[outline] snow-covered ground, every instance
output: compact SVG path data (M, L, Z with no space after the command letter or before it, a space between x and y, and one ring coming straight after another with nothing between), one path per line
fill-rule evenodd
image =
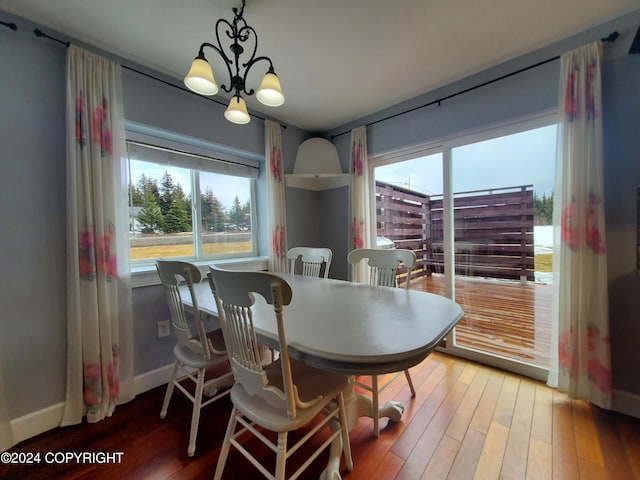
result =
M553 226L534 226L534 250L535 254L544 253L552 253L553 241ZM552 272L535 272L535 281L538 282L548 284L552 284Z

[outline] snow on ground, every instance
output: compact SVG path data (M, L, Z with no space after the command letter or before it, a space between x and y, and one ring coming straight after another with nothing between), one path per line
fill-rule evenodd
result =
M534 226L534 254L552 253L553 239L553 226ZM535 281L541 283L548 284L552 284L552 272L535 272Z

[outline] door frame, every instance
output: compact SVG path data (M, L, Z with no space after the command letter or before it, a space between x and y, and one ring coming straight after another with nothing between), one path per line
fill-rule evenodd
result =
M440 153L442 157L443 185L443 234L445 297L455 300L454 239L454 204L452 187L453 183L451 153L454 148L547 126L557 123L557 111L553 109L498 124L491 125L478 129L388 152L370 157L368 164L369 171L370 211L371 217L370 224L371 238L376 238L375 177L375 168L382 166ZM455 345L455 328L446 337L445 347L436 347L439 351L526 376L541 381L547 381L549 369L520 361L470 348Z

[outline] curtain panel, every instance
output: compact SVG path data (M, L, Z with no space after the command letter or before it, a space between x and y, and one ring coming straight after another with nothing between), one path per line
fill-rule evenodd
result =
M604 205L602 133L601 72L602 42L596 42L564 54L561 58L559 105L558 147L554 209L555 240L554 245L554 337L557 347L548 382L572 398L586 400L604 408L611 407L611 374Z
M284 172L282 152L282 137L280 124L266 119L265 124L265 147L267 183L268 230L270 235L269 254L269 271L274 272L287 272L287 261L286 257L287 249Z
M351 197L351 248L372 248L371 226L369 169L367 151L367 142L366 125L352 129L351 134L351 156L350 167L352 180ZM352 272L355 276L354 280L364 283L369 283L369 271L366 262L361 262Z
M67 52L67 323L67 374L66 397L61 425L78 424L85 415L88 422L96 422L112 414L117 403L130 400L133 396L133 338L128 236L127 193L124 123L120 66L104 58L72 45Z

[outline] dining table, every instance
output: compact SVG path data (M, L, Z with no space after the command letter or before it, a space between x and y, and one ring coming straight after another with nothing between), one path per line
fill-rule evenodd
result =
M423 361L451 331L463 316L463 310L457 303L443 296L420 291L377 286L340 280L310 277L285 273L279 273L292 287L293 296L290 304L284 307L283 314L289 356L317 368L352 375L380 375L405 370ZM350 427L354 427L358 417L375 415L399 422L404 410L403 404L391 400L380 407L378 412L373 412L372 402L369 396L352 392L346 401ZM278 350L278 332L273 306L255 294L255 303L252 308L254 326L259 342ZM201 316L217 321L217 310L215 300L206 280L193 286ZM339 478L340 445L335 445L324 478ZM181 296L187 310L194 307L187 286L182 286Z

